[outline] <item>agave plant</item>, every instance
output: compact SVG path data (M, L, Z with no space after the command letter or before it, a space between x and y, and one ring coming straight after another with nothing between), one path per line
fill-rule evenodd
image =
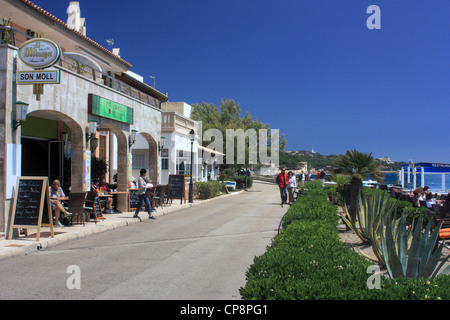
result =
M361 254L367 258L380 264L384 265L383 255L381 251L381 241L380 243L381 234L386 223L395 211L397 202L394 203L390 202L390 197L385 193L377 189L372 195L368 195L362 190L358 199L357 214L357 222L353 221L346 206L344 205L345 216L342 217L344 222L348 225L363 242L363 243L372 245L372 250L376 257L376 260L359 249Z
M391 215L395 211L396 203L392 204L389 196L377 189L372 195L368 195L362 190L358 198L357 209L357 222L352 220L347 206L344 205L345 216L342 217L344 221L356 234L364 243L371 244L379 238L380 229L384 227L386 221Z
M397 224L393 218L386 226L386 230L381 237L381 247L384 261L390 277L395 278L403 277L416 278L420 277L433 279L438 273L450 255L449 255L438 265L442 252L443 242L436 248L436 243L442 223L437 226L430 235L430 231L432 220L428 223L423 233L422 231L423 217L424 216L420 215L417 225L414 229L410 246L408 250L408 232L407 230L404 213ZM450 267L448 267L441 273L449 273Z

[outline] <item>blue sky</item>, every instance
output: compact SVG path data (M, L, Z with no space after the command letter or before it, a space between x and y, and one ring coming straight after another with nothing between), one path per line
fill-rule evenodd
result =
M148 76L156 76L156 89L169 95L170 101L184 101L190 104L206 102L219 106L223 97L240 102L243 114L248 111L259 120L284 133L288 141L287 150L314 150L324 155L341 154L350 149L373 153L375 157L389 156L396 161L416 161L450 162L450 4L448 0L370 0L160 0L156 1L80 0L81 16L86 18L88 37L107 47L106 39L113 38L124 59L133 65L132 71L144 77L146 83L153 85L153 80ZM69 1L35 0L33 2L66 22ZM369 5L378 5L381 11L381 29L369 30L365 24L369 16L366 12Z

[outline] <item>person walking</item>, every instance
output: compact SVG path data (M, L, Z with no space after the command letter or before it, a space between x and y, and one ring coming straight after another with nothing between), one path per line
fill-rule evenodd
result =
M288 176L285 172L285 168L282 168L280 173L277 176L277 183L279 187L280 191L281 201L281 207L282 207L284 206L282 205L287 203L287 189L289 182Z
M295 176L291 170L288 174L288 180L289 178L288 187L289 205L293 205L292 204L294 201L294 191L297 186L296 175Z
M148 198L147 191L147 183L145 179L145 174L146 176L147 170L145 169L141 169L140 171L140 175L138 179L138 192L137 190L139 204L138 205L134 214L133 218L139 218L139 212L145 202L145 205L147 209L149 219L155 219L151 212L152 212L152 208L149 197Z

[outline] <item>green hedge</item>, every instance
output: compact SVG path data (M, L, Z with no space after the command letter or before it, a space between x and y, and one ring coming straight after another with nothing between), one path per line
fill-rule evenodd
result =
M228 180L237 182L236 183L236 188L239 189L245 189L246 185L246 177L248 186L246 187L251 188L253 185L253 180L251 177L241 176L232 176L234 177L230 177Z
M194 193L197 195L198 199L207 199L215 197L220 195L220 192L223 192L225 188L224 183L217 181L210 181L206 182L195 182L194 187Z
M450 299L450 280L449 276L439 276L430 282L425 279L388 279L380 277L380 289L368 289L367 280L373 274L367 273L368 267L372 264L340 241L337 230L338 218L335 206L328 202L326 190L318 185L310 182L305 185L305 190L303 194L292 206L288 211L283 222L283 229L273 240L272 244L263 255L254 258L254 262L247 271L247 284L239 290L244 299L272 300L334 299Z
M220 177L221 181L235 181L236 183L236 189L244 189L246 188L246 184L247 182L247 187L250 188L253 186L253 178L244 176L237 176L231 175L225 176L227 175L223 175Z

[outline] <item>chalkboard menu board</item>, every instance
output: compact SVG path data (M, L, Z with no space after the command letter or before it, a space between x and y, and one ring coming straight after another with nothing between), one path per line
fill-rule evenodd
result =
M184 175L169 175L169 183L168 181L169 187L169 193L168 195L170 199L181 199L181 204L183 199L183 197L186 204L185 185L185 179Z
M98 195L99 194L97 194L94 199L94 204L96 219L101 218L103 219L102 211L101 208L100 199Z
M51 226L51 235L53 238L53 228L52 213L50 203L49 190L49 186L47 177L18 177L15 193L12 216L9 231L9 239L11 239L13 228L37 228L37 242L39 239L41 226Z
M134 188L130 189L129 188L128 205L128 211L131 211L136 210L139 204L138 189ZM144 209L145 205L145 201L144 204L142 208L140 209ZM147 189L147 191L148 193L150 189Z
M132 211L137 209L139 202L138 194L137 193L138 189L129 189L129 207L128 211Z

